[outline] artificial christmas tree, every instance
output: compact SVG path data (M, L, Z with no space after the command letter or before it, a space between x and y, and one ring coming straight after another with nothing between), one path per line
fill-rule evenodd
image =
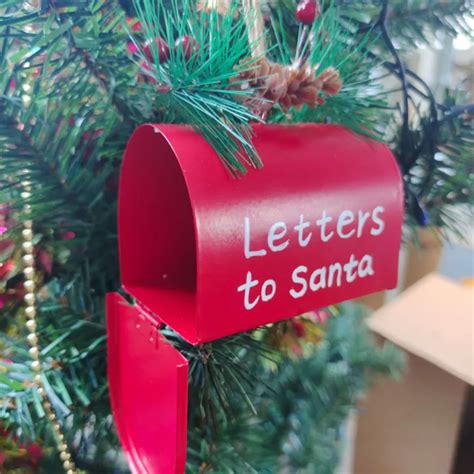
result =
M471 106L460 105L461 96L451 94L439 104L421 79L403 65L400 54L435 27L451 34L466 30L467 1L376 2L292 2L140 0L136 1L10 1L0 6L0 150L1 308L2 318L0 390L2 418L6 436L18 436L26 446L38 442L43 448L43 472L82 471L106 473L125 468L110 412L106 367L105 293L121 290L117 252L116 207L118 173L124 149L134 129L144 123L191 124L224 163L219 170L238 183L272 159L257 152L252 140L252 122L283 123L316 122L337 123L360 134L391 143L404 179L408 222L458 228L449 216L449 204L470 201L468 155L472 137ZM310 315L194 346L167 326L160 333L187 360L189 373L187 472L333 472L337 463L342 422L369 381L378 373L395 373L401 366L400 354L390 346L377 351L357 310L346 305L328 308L331 315L325 323ZM400 79L403 91L400 111L388 108L377 78L386 72ZM410 117L412 94L420 97L429 107L414 109L419 118ZM48 448L56 444L62 453L58 462ZM232 205L232 195L222 209L223 219ZM281 179L293 172L290 159ZM446 163L456 174L446 173Z

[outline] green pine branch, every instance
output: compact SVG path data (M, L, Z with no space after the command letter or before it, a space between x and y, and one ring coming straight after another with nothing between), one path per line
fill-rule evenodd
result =
M330 318L324 329L325 333L324 339L312 356L293 359L284 357L277 363L248 365L249 373L256 378L256 387L249 394L256 409L256 414L252 413L242 399L235 397L232 423L221 423L219 431L213 432L204 431L196 427L190 430L187 472L227 472L230 465L237 472L273 473L285 469L289 472L318 472L330 474L336 468L340 450L340 428L361 394L372 384L376 377L384 375L399 376L404 366L404 357L394 346L387 344L381 349L377 347L363 321L364 317L360 309L353 305L347 304L341 307L339 316ZM190 407L196 402L191 398ZM246 358L253 357L250 352Z
M228 14L221 16L213 10L209 12L196 12L196 2L189 0L167 2L163 0L144 0L135 2L135 8L144 30L144 41L150 43L153 60L148 74L157 82L157 105L167 109L167 115L178 121L190 124L204 136L233 174L244 174L248 166L259 168L262 164L251 141L250 121L258 120L239 100L249 95L252 91L230 90L230 79L237 75L236 65L240 63L249 70L254 66L251 60L242 63L241 59L250 57L249 44L245 20L242 14L238 14L238 1L231 0ZM169 46L169 56L166 61L160 61L156 39L164 40ZM148 63L144 50L144 43L135 41L142 62ZM179 43L182 38L189 38L189 53Z
M432 35L443 33L453 37L459 34L473 35L472 29L469 25L469 19L473 19L474 11L468 0L452 0L448 1L438 0L417 0L413 1L399 0L391 0L388 5L387 20L390 24L391 36L404 50L418 48L420 43L430 46ZM357 24L359 31L365 33L371 29L378 16L383 0L371 2L355 2L344 0L338 0L337 4L341 5L341 20Z
M270 54L275 61L290 64L294 62L296 56L306 56L311 65L315 67L317 75L328 67L333 67L338 71L343 84L341 91L336 95L324 98L324 103L314 108L305 107L300 111L292 111L289 116L276 113L270 115L269 121L278 122L300 122L337 123L364 135L368 135L379 140L383 138L384 130L383 124L388 122L387 94L377 82L373 74L380 66L382 60L370 56L367 52L376 46L378 38L368 33L362 36L357 36L357 22L347 20L342 23L341 18L346 10L333 1L324 3L321 14L306 33L297 22L294 15L294 3L286 0L280 0L276 6L272 7ZM297 37L304 39L299 44Z

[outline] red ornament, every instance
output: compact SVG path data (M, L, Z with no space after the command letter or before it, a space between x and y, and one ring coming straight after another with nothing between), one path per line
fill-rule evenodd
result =
M292 328L294 333L296 337L300 338L304 337L304 336L306 332L304 324L301 320L295 320L293 321L292 322Z
M1 293L0 296L0 310L4 308L13 298L13 295L8 293Z
M121 168L118 210L119 253L123 287L164 322L193 344L198 344L298 315L310 310L396 286L403 204L403 196L399 170L389 149L382 144L365 139L339 126L306 124L293 126L255 125L253 142L266 165L260 170L250 169L243 180L235 180L226 172L216 154L204 139L189 128L175 125L144 125L137 130L128 144ZM284 172L290 159L292 164L292 174ZM165 224L167 232L160 231Z
M154 84L158 83L153 75L153 69L151 65L145 61L143 61L140 65L142 72L138 77L140 81L148 82L149 83Z
M31 461L34 463L37 463L42 459L43 455L43 451L41 447L36 443L31 443L28 447L27 451Z
M314 22L315 18L319 16L321 11L320 10L320 6L318 0L302 0L297 4L296 15L297 19L302 23L306 25L310 25Z
M188 60L192 57L192 55L196 53L200 50L200 46L198 42L192 37L186 34L185 36L178 38L175 43L175 51L183 50L185 59Z
M118 235L122 286L138 303L131 306L118 292L107 295L108 373L114 418L133 472L159 472L176 474L184 472L186 448L188 388L187 384L188 362L160 333L161 326L166 323L192 344L198 344L299 315L309 310L396 286L401 229L403 218L403 188L399 169L388 147L357 135L337 125L318 124L280 125L254 125L253 144L266 165L261 169L249 169L244 179L235 179L222 165L215 151L203 137L186 125L142 125L134 134L127 146L121 169L118 203ZM311 330L297 323L292 325L299 336Z
M170 50L168 44L161 38L156 38L154 41L156 45L158 51L159 63L163 63L167 61L169 57ZM152 45L153 41L147 41L144 46L143 50L146 57L147 57L148 61L152 62L153 58Z
M142 30L142 26L140 21L134 18L128 17L126 21L129 26L130 26L132 31L134 32L138 32Z
M12 250L12 249L14 246L14 242L11 240L6 239L1 241L0 242L0 253L6 252Z
M18 282L13 289L13 293L9 296L11 296L11 299L15 299L19 301L23 299L26 292L23 282Z
M41 248L38 252L38 259L41 265L45 271L49 274L53 273L52 272L53 263L53 259L51 255L46 250L42 249Z
M14 268L14 262L11 260L7 260L6 262L0 263L0 280L7 278Z
M69 240L74 239L76 235L74 231L67 231L62 234L62 239L65 240Z
M97 139L102 135L104 130L101 128L99 129L91 130L87 130L82 133L78 147L80 149L84 149L83 154L81 159L81 163L86 166L94 151L95 147L97 143Z
M134 54L138 51L138 47L137 46L133 41L129 41L127 44L127 49L129 53L133 55Z

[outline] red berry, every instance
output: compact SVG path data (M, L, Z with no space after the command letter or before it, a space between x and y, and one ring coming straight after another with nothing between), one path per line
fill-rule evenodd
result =
M15 266L13 261L12 260L8 260L5 262L0 263L0 280L5 278L14 270Z
M6 252L11 250L14 246L15 245L13 241L5 239L5 240L0 241L0 252Z
M293 327L294 334L299 338L305 337L304 336L306 332L305 327L303 322L298 320L294 320L292 325Z
M192 57L192 55L200 50L200 46L195 39L188 35L178 38L175 43L175 48L178 52L181 48L183 50L185 59L188 60Z
M159 62L162 63L167 61L169 57L169 52L170 52L168 44L161 38L157 38L154 40L158 51ZM148 61L152 62L153 60L152 45L152 41L147 41L144 46L143 50L146 57L147 57Z
M148 82L154 84L156 84L156 80L153 76L153 69L151 65L145 61L143 61L140 65L142 72L138 77L140 81Z
M51 255L46 250L42 249L41 248L38 252L38 259L41 265L45 271L49 274L53 273L52 272L53 263L53 259Z
M140 21L136 21L132 26L132 31L137 32L142 30L142 26Z
M75 232L73 231L67 231L63 233L61 237L62 237L63 240L70 240L75 238L76 236Z
M320 15L320 6L318 0L302 0L297 4L296 15L297 19L302 23L306 25L310 25L314 22L315 18Z
M137 32L142 30L142 26L140 21L136 19L131 17L127 17L126 21L129 26L130 26L132 31Z
M38 444L34 443L28 446L28 453L32 461L37 462L41 460L43 456L43 452L41 447Z
M130 54L135 54L138 50L138 48L134 42L130 41L128 42L127 43L127 50L128 50Z

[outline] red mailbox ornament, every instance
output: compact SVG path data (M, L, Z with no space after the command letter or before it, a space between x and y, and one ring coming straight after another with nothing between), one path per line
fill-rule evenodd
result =
M224 168L212 147L190 127L174 125L143 125L136 130L127 146L121 170L118 211L119 251L123 288L138 301L136 306L130 306L118 295L110 296L108 302L109 366L113 407L123 444L137 473L177 473L183 470L185 444L173 443L186 437L186 361L158 334L157 325L166 323L192 344L202 343L301 314L306 311L396 286L403 208L402 182L396 161L386 146L359 136L337 125L303 124L298 125L255 125L253 142L264 163L263 170L251 169L245 177L236 179ZM154 449L141 435L158 411L167 426L160 437L154 423ZM132 401L124 385L134 383L135 391L153 390L153 400ZM149 334L130 320L145 319ZM142 414L131 408L135 404L141 405Z

